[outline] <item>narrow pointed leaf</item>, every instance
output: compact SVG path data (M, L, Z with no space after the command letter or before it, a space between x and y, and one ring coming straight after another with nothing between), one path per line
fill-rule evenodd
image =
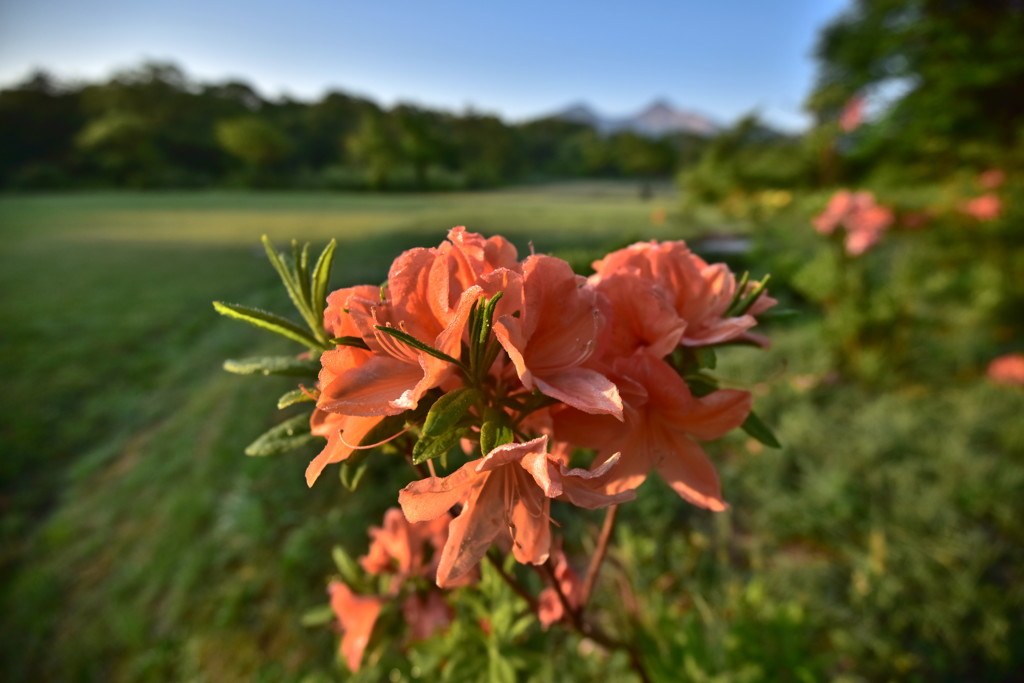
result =
M301 624L305 627L313 627L322 626L331 623L337 619L336 615L330 605L323 605L306 611L301 618Z
M340 574L343 581L350 586L357 586L363 582L363 576L359 566L345 550L339 546L334 546L332 550L332 558Z
M329 342L334 345L349 346L369 350L370 348L362 338L355 336L343 336L330 339Z
M363 462L357 465L347 462L343 462L340 468L340 481L345 488L350 491L355 491L368 468L368 463Z
M282 453L297 449L320 438L310 433L309 428L309 413L295 416L270 429L245 448L246 455L257 457L263 457Z
M439 350L430 346L410 335L395 328L378 325L375 325L375 329L383 332L416 349L435 357L463 368L463 366L461 362Z
M227 360L223 364L224 370L236 374L250 375L254 374L271 375L279 375L299 377L316 377L320 369L320 363L316 360L304 359L292 356L262 356Z
M449 430L457 425L481 396L477 390L469 387L464 387L452 391L442 396L433 404L428 413L422 429L422 434L428 436L437 436Z
M311 317L308 303L305 300L299 283L296 278L295 267L289 268L282 255L278 253L267 236L263 234L262 241L269 260L279 275L294 305L308 325L313 329L317 329L317 320Z
M284 336L312 349L323 348L322 344L308 332L290 321L270 312L237 304L232 304L216 301L212 303L216 311L225 316L241 320Z
M310 392L302 388L298 388L287 392L278 399L277 406L279 410L301 402L315 401L316 397Z
M746 314L747 312L760 297L764 290L770 278L770 275L766 275L763 280L759 282L757 286L744 301L743 300L737 309L733 314L734 317Z
M323 309L326 305L326 298L333 262L334 254L337 243L333 238L327 245L321 253L314 267L312 275L313 303L315 308Z
M781 445L769 427L752 411L741 426L746 433L763 444L772 448L781 448Z
M689 374L684 378L691 392L697 397L703 397L715 391L719 388L718 380L712 376L701 373Z

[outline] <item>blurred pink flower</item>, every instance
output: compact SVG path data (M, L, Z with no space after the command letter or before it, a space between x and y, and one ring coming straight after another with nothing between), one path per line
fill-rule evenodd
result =
M866 191L852 192L841 190L834 194L825 210L812 220L815 229L822 234L832 234L839 226L846 229L845 249L849 255L861 255L879 241L883 233L892 223L894 218L893 213L889 208L877 204L872 193Z
M358 671L361 665L364 652L368 644L373 628L385 601L384 599L376 596L363 596L355 593L345 584L339 581L332 581L328 587L332 609L337 617L339 627L343 632L340 649L348 667L353 672Z
M570 606L574 610L582 606L582 581L569 565L566 555L560 547L556 547L551 554L551 562L553 566L554 578ZM565 616L564 606L554 587L549 586L543 589L538 597L538 618L544 630L548 629L550 625L559 621Z
M990 169L980 174L977 181L979 186L985 189L991 190L999 187L1005 182L1006 176L1005 172L1000 169Z
M862 95L856 94L847 101L839 117L839 124L841 129L845 132L851 132L861 125L863 121L863 115L865 100Z
M962 208L963 212L981 221L989 221L998 218L1002 210L1002 206L1001 201L997 195L990 193L972 199L964 203Z
M1024 385L1024 354L1018 353L1011 353L999 357L993 360L989 365L987 371L988 377L993 381L1000 384L1009 385Z
M370 527L369 534L372 540L366 555L360 558L360 563L367 572L374 575L394 574L391 591L396 593L406 579L416 576L423 576L431 580L435 579L440 554L447 540L447 529L452 516L445 514L431 521L412 523L408 522L399 508L390 508L385 514L383 527ZM472 576L467 574L466 579L473 580ZM428 561L428 548L431 553Z

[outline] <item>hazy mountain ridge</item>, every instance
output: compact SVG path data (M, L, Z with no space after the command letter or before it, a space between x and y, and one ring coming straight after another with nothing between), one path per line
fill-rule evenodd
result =
M624 131L628 131L647 136L656 137L679 132L703 135L710 135L719 129L719 125L704 115L678 108L666 100L660 98L632 116L618 117L605 115L586 103L576 103L545 117L582 123L593 126L599 132L607 134Z

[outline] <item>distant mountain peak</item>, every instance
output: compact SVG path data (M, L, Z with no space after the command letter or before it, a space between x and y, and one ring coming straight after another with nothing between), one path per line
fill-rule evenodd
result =
M599 132L607 134L624 131L628 131L651 137L658 137L669 134L682 132L703 135L709 135L719 127L708 118L695 112L678 109L675 105L665 98L656 98L647 106L634 115L625 117L614 117L602 114L586 102L576 102L551 115L549 117L593 126Z

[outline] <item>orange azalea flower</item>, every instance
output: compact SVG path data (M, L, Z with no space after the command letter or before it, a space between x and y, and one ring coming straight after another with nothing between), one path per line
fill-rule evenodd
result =
M721 496L719 480L714 468L695 439L715 439L743 423L750 411L752 398L749 392L721 389L701 398L694 397L683 379L665 362L641 351L630 358L615 361L613 377L622 391L626 408L625 426L600 416L593 416L567 409L554 413L555 437L580 446L599 449L599 462L621 451L621 461L608 481L607 491L613 494L634 489L642 483L651 469L656 468L669 485L683 498L696 505L718 511L727 508Z
M506 529L511 534L513 554L520 563L541 564L547 560L550 548L550 502L552 498L565 499L580 507L594 509L633 499L632 490L609 495L603 492L609 472L617 459L613 456L596 470L568 469L563 461L547 452L547 435L523 443L512 443L497 447L484 457L467 463L446 478L432 477L410 483L400 492L399 502L409 522L422 522L442 516L454 506L461 503L462 511L449 526L449 536L441 556L437 574L437 586L449 586L477 565L493 541Z
M987 371L988 377L996 383L1008 385L1024 385L1024 354L1018 353L1011 353L999 357L993 360L990 364Z
M360 563L369 574L394 573L402 582L406 578L417 575L430 575L429 567L425 562L425 546L429 544L439 553L447 538L447 524L450 520L443 517L427 522L413 524L408 522L399 508L391 508L385 512L383 527L370 527L369 534L372 540L367 554L360 559Z
M861 255L880 240L881 236L894 220L893 212L886 207L876 204L873 194L866 191L852 193L842 189L834 194L824 212L812 220L814 227L822 234L831 234L837 227L844 227L846 231L845 249L851 255Z
M686 323L679 344L686 346L705 346L743 338L757 322L754 316L778 302L764 294L744 316L724 317L736 293L737 284L734 276L724 264L709 264L691 251L683 241L652 242L638 243L612 253L593 264L596 273L588 280L607 294L610 289L610 285L600 286L603 281L617 275L627 275L654 283L665 292L675 311L677 319ZM620 305L615 307L615 321L621 315L632 315L626 311L630 305L619 297ZM654 344L652 352L662 356L659 344ZM670 330L675 323L667 320L663 324Z
M334 581L329 584L328 589L332 608L338 620L338 626L344 632L339 649L352 673L358 671L361 665L364 652L369 642L373 627L384 603L384 599L373 596L363 596L353 593L347 585L338 581Z
M523 386L530 391L536 389L544 394L589 413L611 414L621 418L622 404L615 386L603 374L583 366L595 350L599 331L604 322L599 310L596 291L563 260L543 255L535 255L527 258L523 265L522 286L522 301L518 316L511 314L501 315L494 323L494 334L509 356ZM503 299L500 303L507 311L510 304Z
M479 286L462 293L455 312L439 333L433 336L428 332L435 321L428 309L418 309L413 313L407 302L411 297L396 303L392 300L382 302L353 297L348 302L352 317L361 331L361 336L374 353L369 359L338 374L331 383L321 387L321 396L318 407L324 410L349 415L369 416L394 415L416 407L420 398L430 389L438 386L456 371L452 364L413 348L374 327L378 325L399 329L453 357L461 356L461 341L471 308L483 292ZM327 351L322 358L325 368L330 359L324 358L335 352ZM406 317L401 317L404 309L410 309Z
M998 218L1002 210L1001 200L997 195L990 193L970 200L965 203L962 208L963 212L968 214L981 221L989 221Z

